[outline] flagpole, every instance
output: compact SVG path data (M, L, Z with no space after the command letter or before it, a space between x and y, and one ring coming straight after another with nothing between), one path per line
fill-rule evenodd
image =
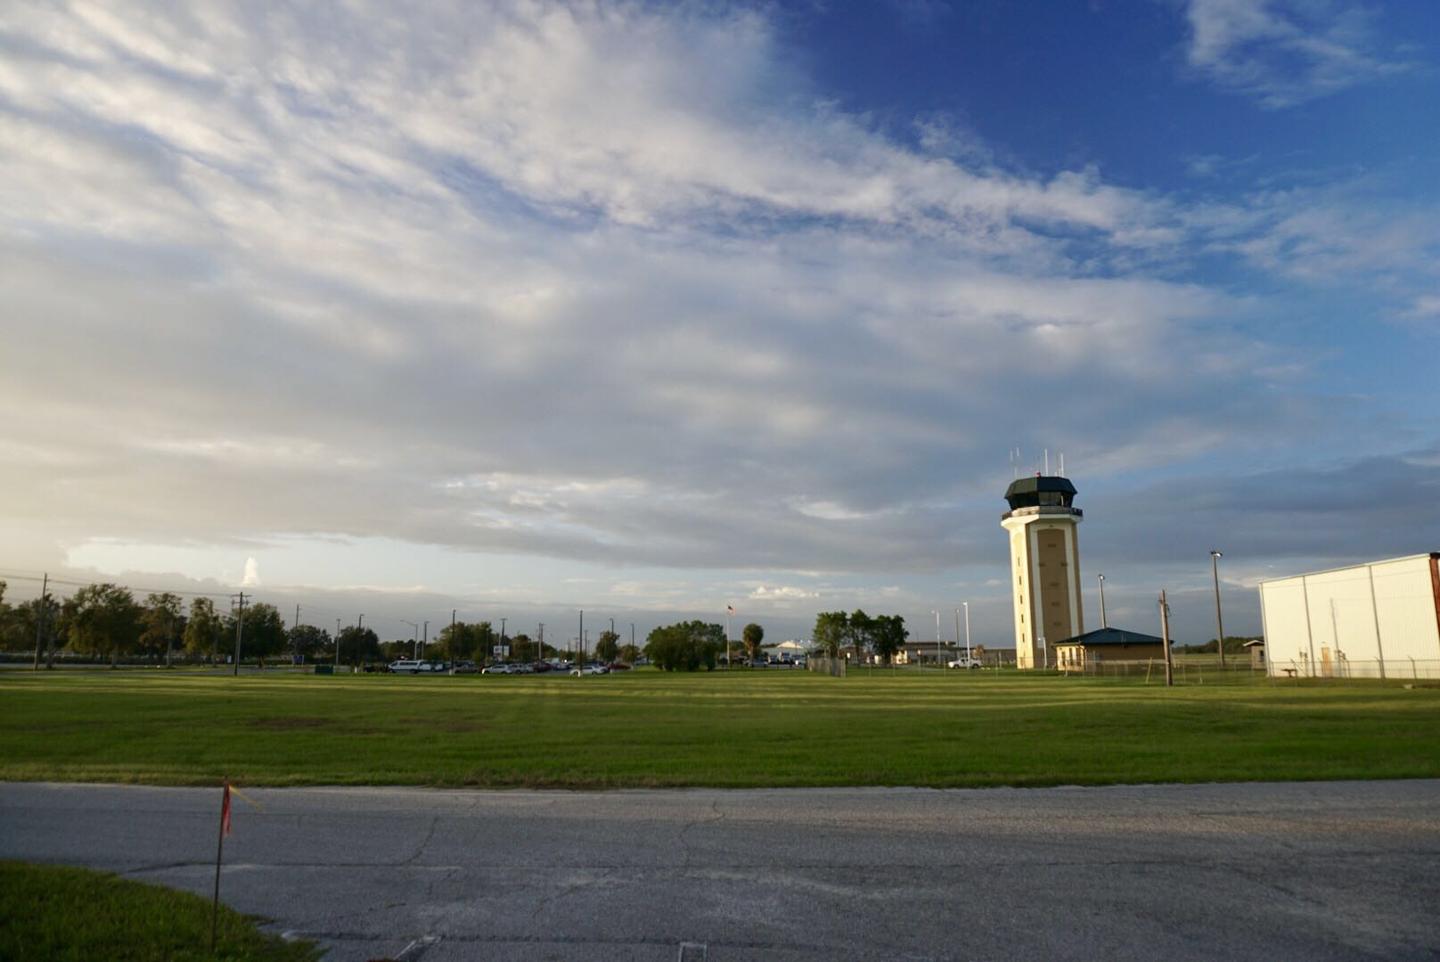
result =
M220 885L221 862L223 853L223 844L230 806L230 788L227 780L224 785L217 843L217 854L212 907L212 918L210 948L210 954L214 954L216 948L218 913L218 904Z

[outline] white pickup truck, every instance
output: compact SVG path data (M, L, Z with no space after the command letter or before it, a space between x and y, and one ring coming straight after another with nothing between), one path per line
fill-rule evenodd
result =
M977 658L967 655L962 655L948 662L947 667L953 669L979 669L983 667L981 661Z

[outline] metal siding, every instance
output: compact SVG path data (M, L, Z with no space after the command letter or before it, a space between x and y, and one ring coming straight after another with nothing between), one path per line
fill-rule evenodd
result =
M1306 616L1304 589L1299 577L1262 583L1260 589L1266 629L1267 670L1271 675L1279 674L1287 667L1307 673L1309 645Z
M1323 649L1329 649L1337 671L1356 677L1381 675L1379 661L1383 656L1388 677L1440 677L1440 637L1430 556L1420 555L1263 582L1260 586L1262 616L1266 631L1267 671L1273 675L1293 666L1303 674L1323 674Z

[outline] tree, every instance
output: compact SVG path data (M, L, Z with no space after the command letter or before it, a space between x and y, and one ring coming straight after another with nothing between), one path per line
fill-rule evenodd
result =
M328 650L331 644L331 638L328 632L316 626L310 625L298 625L291 628L288 634L288 647L295 654L307 660L312 659L323 652Z
M182 603L180 596L170 592L148 594L141 618L145 627L139 641L140 650L146 654L157 657L163 652L166 666L171 666L174 643L184 621L181 609Z
M743 642L749 658L753 660L758 658L764 636L764 628L757 623L750 623L745 626L742 633Z
M65 605L69 645L79 653L109 659L113 668L118 662L118 656L135 651L142 630L140 606L136 604L131 592L112 583L83 586Z
M611 630L606 630L601 634L594 647L594 654L597 660L608 663L615 661L618 656L619 646L619 635Z
M715 667L718 654L725 646L725 633L722 625L705 623L695 620L654 629L648 635L645 653L656 666L667 671L697 671L703 666L708 671Z
M858 609L849 616L845 637L848 645L854 649L856 663L863 663L865 649L873 647L873 636L875 627L874 620L862 609Z
M190 616L183 631L183 643L187 652L195 656L202 656L208 652L213 663L216 657L219 638L223 630L223 621L216 613L213 600L205 597L198 597L191 601Z
M258 659L263 668L265 657L272 657L285 649L287 634L283 620L275 606L265 603L256 603L245 607L243 614L243 629L241 633L241 658L253 657ZM226 634L233 640L236 630L236 618L233 613L226 621Z
M847 642L849 635L849 616L843 611L837 612L821 612L817 616L812 639L814 645L822 650L828 658L837 658L841 647Z
M537 651L535 642L525 632L511 637L509 641L512 659L519 662L529 662L535 660Z
M872 618L870 636L873 649L885 665L890 665L896 653L900 651L909 633L905 627L903 615L882 615Z
M341 631L339 637L340 660L353 664L359 664L366 660L378 660L381 656L381 646L378 636L372 629L349 626Z
M619 650L619 660L625 663L633 665L642 655L641 649L636 645L627 643L621 646Z

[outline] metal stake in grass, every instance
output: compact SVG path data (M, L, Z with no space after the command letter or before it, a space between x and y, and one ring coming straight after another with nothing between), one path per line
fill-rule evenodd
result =
M228 832L230 817L230 787L228 779L224 784L217 842L217 853L212 908L212 920L209 951L213 955L216 949L220 879L224 837Z

